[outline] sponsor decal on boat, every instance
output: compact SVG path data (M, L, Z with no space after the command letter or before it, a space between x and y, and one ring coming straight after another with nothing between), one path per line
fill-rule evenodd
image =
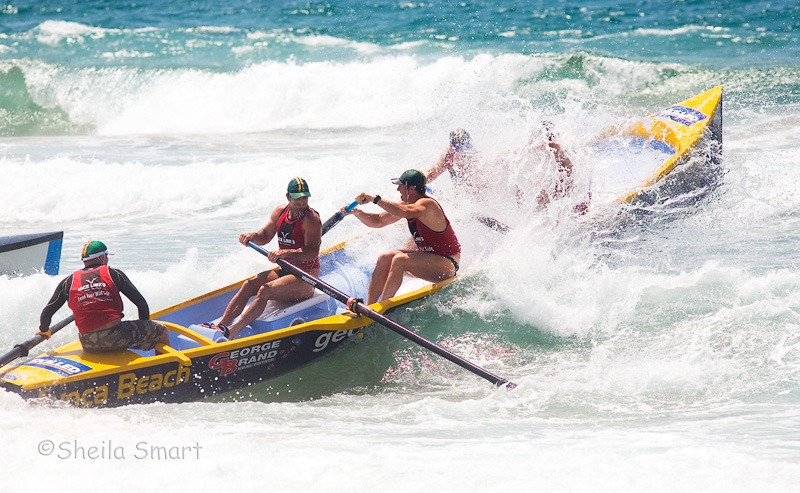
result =
M120 375L117 393L117 399L122 399L127 398L135 394L144 394L162 389L180 385L188 381L190 374L190 366L179 366L179 368L168 372L164 374L160 373L138 377L135 373L127 373Z
M226 376L238 370L273 362L279 354L285 353L280 348L280 344L282 340L276 340L253 346L250 346L235 350L223 352L216 355L208 362L211 369L219 370L221 376Z
M683 106L674 105L652 116L654 117L662 117L667 118L687 126L690 126L703 120L708 118L709 116L695 109Z
M73 360L59 357L38 357L24 363L19 366L26 366L42 368L64 377L76 375L93 369L91 367Z
M163 373L157 373L150 375L138 375L133 372L123 373L118 377L115 398L120 400L182 385L188 381L191 371L189 366L180 366L179 368ZM101 384L91 381L88 386L56 394L49 394L43 388L39 396L45 396L68 402L81 407L90 407L103 405L108 402L110 393L109 385Z
M319 336L315 342L315 348L312 352L320 352L326 349L331 342L337 343L346 338L356 335L361 329L352 329L350 330L340 330L333 332L326 332Z

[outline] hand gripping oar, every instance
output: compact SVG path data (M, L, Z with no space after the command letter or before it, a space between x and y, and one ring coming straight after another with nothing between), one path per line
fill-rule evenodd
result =
M19 344L15 345L13 349L1 357L0 358L0 368L20 357L24 357L28 355L30 350L31 349L43 341L47 339L47 337L42 335L37 335L32 338ZM51 336L70 323L74 320L74 316L71 315L50 327Z
M322 225L322 236L326 233L340 222L344 218L344 214L339 210ZM348 212L352 211L355 207L359 205L358 202L354 201L344 208Z
M508 390L515 388L516 384L505 379L499 377L423 338L414 332L383 316L358 299L350 297L321 280L314 277L284 260L279 258L276 263L284 270L290 273L319 290L344 304L354 313L363 315L384 326L404 337L498 386L506 385ZM269 256L267 251L249 241L247 245L264 255Z

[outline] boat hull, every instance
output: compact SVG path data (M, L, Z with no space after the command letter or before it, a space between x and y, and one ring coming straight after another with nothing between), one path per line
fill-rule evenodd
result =
M79 347L52 356L43 355L28 361L21 368L24 373L57 372L63 374L62 383L52 380L41 386L27 384L16 388L4 385L25 398L46 398L63 401L82 407L110 407L157 402L187 402L253 385L279 376L302 367L334 351L359 333L359 328L346 330L329 327L316 330L301 330L279 337L264 337L237 344L214 345L214 349L185 354L186 360L168 357L133 358L115 362L109 358L90 359ZM2 378L16 380L15 373L7 373ZM108 368L104 371L95 371L99 364ZM96 373L93 377L82 373Z

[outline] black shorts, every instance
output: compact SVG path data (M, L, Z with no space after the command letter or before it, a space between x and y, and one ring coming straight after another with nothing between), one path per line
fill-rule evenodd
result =
M455 268L455 270L457 273L459 269L459 265L455 260L455 259L449 256L444 256L444 257L452 262Z
M130 321L124 321L113 327L79 334L79 338L84 350L91 352L107 352L124 350L128 348L143 350L151 350L162 338L167 328L160 323L149 320L134 320Z

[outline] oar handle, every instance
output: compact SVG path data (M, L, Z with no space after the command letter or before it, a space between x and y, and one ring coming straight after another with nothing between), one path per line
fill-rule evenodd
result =
M276 263L284 270L294 275L305 282L342 303L355 313L363 315L439 355L498 386L506 385L509 390L517 386L514 383L499 377L427 340L415 333L378 313L360 300L349 296L330 285L293 265L283 259L279 258ZM267 251L251 242L246 244L263 255L268 256Z
M39 344L43 341L47 339L46 336L40 335L36 335L28 340L14 346L14 348L0 358L0 367L4 366L17 358L27 356L32 348ZM71 323L74 319L74 315L71 315L66 318L50 326L49 331L51 332L51 336L56 333L61 329Z
M337 211L334 215L329 218L322 226L322 236L326 233L340 222L344 218L344 214L340 211ZM352 211L355 207L359 205L357 201L352 202L344 208L348 212Z

